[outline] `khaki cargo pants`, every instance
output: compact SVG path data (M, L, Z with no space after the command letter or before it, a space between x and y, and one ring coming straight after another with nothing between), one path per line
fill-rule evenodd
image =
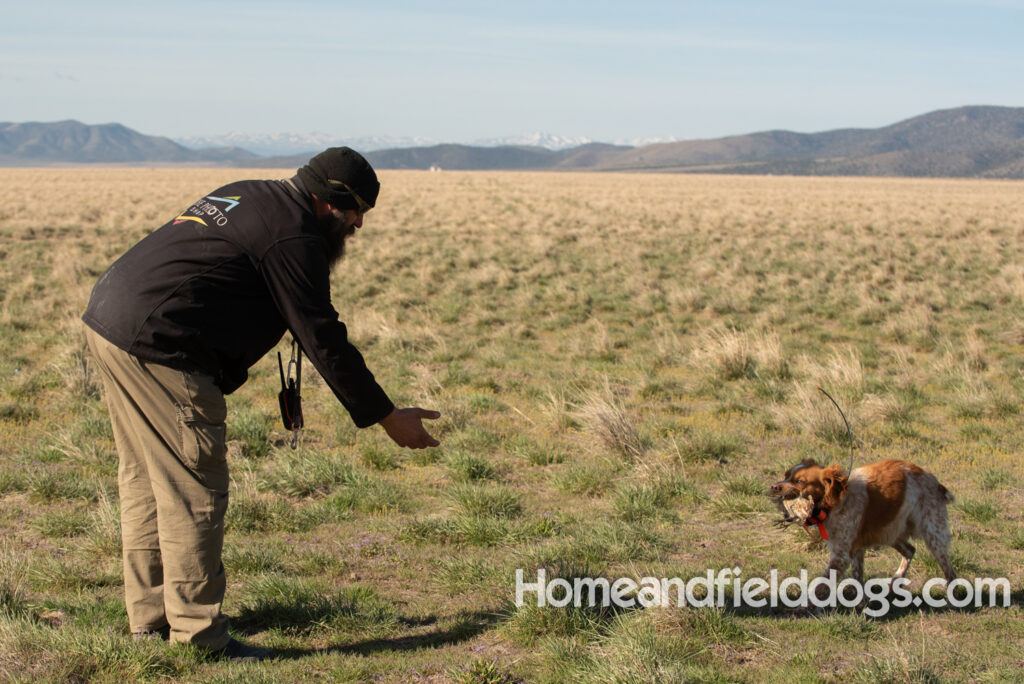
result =
M225 436L226 402L211 376L180 371L142 360L117 348L87 327L85 336L102 376L119 460L118 483L120 498L125 597L131 632L170 629L170 641L187 642L216 651L224 647L228 641L227 618L220 612L226 585L222 557L225 512L228 504L228 475Z

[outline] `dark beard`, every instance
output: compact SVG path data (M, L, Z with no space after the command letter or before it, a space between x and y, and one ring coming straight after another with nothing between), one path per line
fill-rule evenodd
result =
M337 218L329 214L319 220L320 227L328 243L328 252L329 266L331 271L344 256L346 239L355 232L355 227L346 223L343 219Z

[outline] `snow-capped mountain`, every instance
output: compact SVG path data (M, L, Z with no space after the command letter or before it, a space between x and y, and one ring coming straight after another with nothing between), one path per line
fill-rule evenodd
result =
M180 137L172 139L187 148L198 149L225 147L238 147L260 155L269 156L280 156L320 151L328 147L346 145L362 151L369 151L392 148L402 148L435 145L437 141L427 138L374 136L360 137L342 137L315 132L304 134L283 133L275 134L250 134L239 132L233 132L217 135Z
M475 146L491 147L504 146L529 146L540 147L552 150L560 150L569 149L596 142L635 147L654 143L677 142L675 137L659 138L603 140L598 141L588 137L580 136L572 137L560 136L545 132L536 132L517 136L477 140L468 144Z
M525 146L540 147L552 150L568 149L593 142L589 137L565 137L543 132L535 132L521 135L498 138L479 139L467 144L475 146L487 147L510 146Z
M315 132L304 134L283 133L275 134L250 134L239 132L232 132L219 135L179 137L172 140L190 149L237 147L262 156L279 156L313 152L333 146L346 145L365 152L378 150L433 146L445 142L454 142L421 137L367 136L359 137L344 137ZM470 142L453 141L480 147L521 146L541 147L551 150L564 150L594 142L592 138L580 136L561 136L545 132L536 132L515 136L474 140ZM611 142L618 145L637 146L659 142L675 142L676 138L649 138L630 140L616 140Z
M618 139L610 141L610 144L634 147L641 147L654 144L669 143L680 142L681 139L674 136L666 137L652 137L640 138Z

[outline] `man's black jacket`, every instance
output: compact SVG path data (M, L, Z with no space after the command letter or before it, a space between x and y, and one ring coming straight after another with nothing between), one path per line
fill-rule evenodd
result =
M313 213L312 200L296 177L290 181L242 181L225 186L198 201L175 219L151 233L118 259L98 280L82 320L110 342L139 358L179 369L210 374L225 393L231 393L247 380L247 369L264 356L289 328L313 363L360 428L378 422L395 408L351 343L331 301L328 246Z

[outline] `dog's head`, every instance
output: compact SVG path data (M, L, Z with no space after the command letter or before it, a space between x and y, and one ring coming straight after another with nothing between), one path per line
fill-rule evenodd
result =
M796 505L796 500L808 500L813 503L812 509L830 509L838 505L846 491L848 482L847 476L836 463L825 468L812 459L805 460L789 468L785 473L783 479L771 486L770 493L783 515L783 522L804 522L800 517L805 507Z

